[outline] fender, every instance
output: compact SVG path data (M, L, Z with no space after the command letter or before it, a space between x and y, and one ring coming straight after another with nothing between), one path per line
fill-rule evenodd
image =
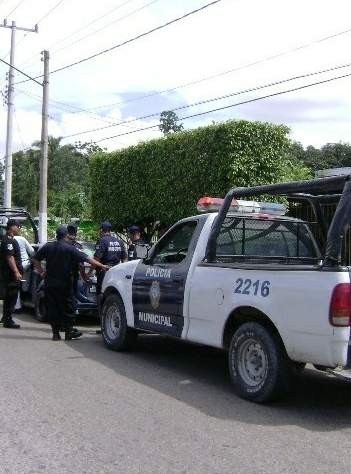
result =
M133 260L133 261L122 263L108 270L104 278L102 286L102 298L104 299L105 292L112 288L118 292L124 304L127 320L128 327L134 327L134 322L132 302L132 286L135 270L140 260Z

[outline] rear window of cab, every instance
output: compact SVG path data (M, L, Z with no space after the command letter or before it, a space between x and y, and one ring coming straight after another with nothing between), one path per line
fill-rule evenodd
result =
M237 260L259 258L277 260L287 260L297 263L309 261L317 262L320 257L318 248L307 225L303 222L287 220L280 220L258 219L243 217L227 217L224 221L217 239L216 253L218 261L228 262Z

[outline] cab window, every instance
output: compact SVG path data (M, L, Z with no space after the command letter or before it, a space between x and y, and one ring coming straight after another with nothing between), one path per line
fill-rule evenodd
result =
M181 263L187 256L190 244L197 226L197 221L191 221L179 225L161 239L156 246L151 259L151 264L173 263L176 264Z

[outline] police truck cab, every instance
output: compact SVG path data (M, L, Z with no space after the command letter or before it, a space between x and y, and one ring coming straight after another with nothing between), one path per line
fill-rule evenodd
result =
M347 370L351 363L350 342L351 292L349 267L341 263L342 237L351 220L351 183L349 175L308 181L231 189L225 199L205 197L198 201L199 214L179 221L152 247L146 258L121 264L107 272L102 285L103 298L101 316L102 336L107 348L119 351L131 346L138 333L156 333L224 349L228 354L230 377L236 392L245 399L262 402L275 398L288 390L293 373L308 363L332 370L338 367L337 375L349 376ZM289 204L303 201L311 205L319 226L316 232L306 221L286 216L286 209ZM336 210L330 226L323 215L323 204L327 202L336 204ZM266 195L279 196L282 203L243 200Z

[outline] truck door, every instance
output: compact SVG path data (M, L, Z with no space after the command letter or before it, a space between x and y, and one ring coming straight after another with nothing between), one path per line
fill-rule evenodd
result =
M174 227L166 234L162 238L151 251L150 258L140 261L135 271L132 285L134 321L135 327L153 332L167 334L179 337L181 336L184 323L183 312L184 292L185 284L197 238L198 220L194 219L179 224Z

